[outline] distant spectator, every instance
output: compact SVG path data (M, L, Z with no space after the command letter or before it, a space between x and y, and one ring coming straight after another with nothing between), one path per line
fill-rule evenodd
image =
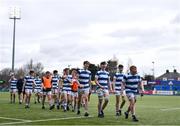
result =
M22 104L22 92L24 81L23 77L21 75L17 82L17 86L18 94L19 104Z

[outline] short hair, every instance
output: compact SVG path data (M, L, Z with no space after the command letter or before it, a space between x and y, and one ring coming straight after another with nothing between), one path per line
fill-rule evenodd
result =
M76 69L72 69L72 72L75 72L77 75L77 70Z
M123 68L124 67L121 63L120 65L119 63L118 68Z
M35 73L34 70L30 70L29 74L31 74Z
M69 70L69 68L66 68L62 71L66 72L65 71Z
M88 61L84 61L83 64L84 66L86 64L90 64L90 62Z
M53 73L54 74L58 73L58 71L56 70L54 70Z
M131 67L130 65L130 70L132 70L134 68L138 68L134 65L132 65Z
M78 71L78 69L74 68L72 68L71 71Z
M46 74L50 74L50 72L48 71L46 71Z
M108 64L104 61L100 63L100 65L104 65Z

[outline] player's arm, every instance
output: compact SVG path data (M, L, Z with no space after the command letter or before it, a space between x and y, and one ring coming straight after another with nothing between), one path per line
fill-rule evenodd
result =
M140 88L143 94L144 90L144 85L142 81L140 81L139 84Z
M23 88L22 86L22 91L24 91L26 82L26 79L24 79Z
M59 87L62 88L63 86L63 79L61 78L59 82Z
M10 83L11 81L11 77L8 82Z
M70 81L70 86L74 85L73 84L73 80Z
M9 82L9 86L8 84L9 88L11 85L11 77L8 82Z
M121 86L121 91L124 91L125 90L125 86L126 84L123 80Z
M77 75L77 79L78 87L84 87L84 85L80 84L79 81L79 72Z
M58 87L59 87L61 82L61 78L59 78L57 84L58 82Z
M51 89L53 87L52 78L52 76L50 76L51 82Z
M121 91L124 91L125 90L126 82L127 78L126 80L126 76L123 76L121 87Z
M124 89L125 91L126 81L126 76L123 76L123 78L121 84L121 93L123 94Z
M33 80L33 87L35 88L36 87L36 83L34 79Z
M91 78L91 73L89 79L90 92L91 92L92 87Z
M78 87L84 87L84 85L80 84L78 80L77 81Z
M110 91L111 93L112 91L112 85L110 80L110 76L108 76L108 84Z
M115 87L116 77L114 75L112 83L112 89L115 93Z
M98 75L96 75L95 78L95 82L97 85L98 86L102 89L104 89L104 87L103 86L99 84L98 79Z
M41 82L42 89L46 89L44 85L44 80L42 76L42 84Z

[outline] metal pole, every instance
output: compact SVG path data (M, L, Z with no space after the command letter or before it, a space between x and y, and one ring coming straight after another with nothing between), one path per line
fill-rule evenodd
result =
M14 17L14 22L13 35L13 46L12 59L12 72L14 72L14 68L15 54L15 35L16 21L16 17Z
M153 75L155 81L155 70L154 65L154 61L152 62L153 64Z

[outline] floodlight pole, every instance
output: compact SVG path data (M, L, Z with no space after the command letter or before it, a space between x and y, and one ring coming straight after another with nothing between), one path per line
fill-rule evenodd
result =
M153 75L155 81L155 72L154 63L156 62L152 61L153 67L152 71L153 69Z
M14 21L13 27L14 25L13 30L13 43L12 56L12 72L14 72L14 68L15 56L15 40L16 26L16 20L21 18L19 17L16 16L16 15L15 8L13 14L15 14L11 17L9 17L9 19L13 19Z
M13 45L12 58L12 72L14 72L14 66L15 52L15 34L16 22L16 18L14 16L14 22L13 35Z

